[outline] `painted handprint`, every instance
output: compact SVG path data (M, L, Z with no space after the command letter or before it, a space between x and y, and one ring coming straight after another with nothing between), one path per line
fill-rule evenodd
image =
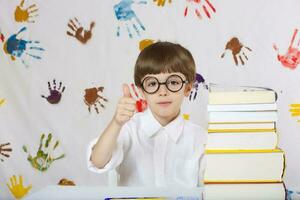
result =
M149 46L155 42L154 40L150 39L144 39L140 41L139 44L139 50L141 51L145 48Z
M141 97L143 96L139 94L141 93L138 93L138 91L136 87L132 82L131 84L131 88L133 92L130 92L134 94L134 98L136 101L136 108L137 112L143 112L146 108L147 110L147 101Z
M208 9L208 7L215 13L216 13L216 9L215 8L211 3L209 0L186 0L187 5L186 6L184 10L184 16L186 17L188 13L189 7L192 6L196 15L199 19L202 19L202 15L200 11L201 6L204 12L208 18L211 18L211 15Z
M158 6L163 6L161 7L165 6L165 3L167 0L153 0L157 5ZM170 2L171 4L172 0L168 0L169 4Z
M91 112L91 107L93 106L98 115L99 111L97 104L99 104L102 108L106 107L101 103L101 99L102 100L106 102L109 101L98 93L102 93L104 89L104 87L95 87L91 88L85 89L84 101L85 103L88 107L88 111Z
M3 49L6 54L10 55L12 61L16 60L16 58L20 58L22 62L25 66L28 66L28 64L26 64L24 58L24 54L36 59L41 59L41 57L30 52L28 52L32 50L37 51L44 51L44 49L40 47L36 46L36 45L40 43L39 41L25 40L16 38L18 37L20 33L24 32L26 29L26 27L24 27L20 29L20 31L16 34L11 35L5 42L5 40L4 35L0 33L1 36L0 37L1 41L4 42Z
M208 87L205 83L205 81L202 75L198 73L196 73L196 77L194 83L193 82L193 87L190 93L189 98L190 102L191 100L195 100L196 99L199 87L200 84L204 84L202 85L206 88L204 89L208 89Z
M33 4L26 8L24 8L24 1L26 0L21 0L20 4L16 7L15 12L15 21L18 22L27 22L31 23L36 22L31 18L33 18L39 15L37 13L38 9L37 6L34 4Z
M253 51L248 47L244 46L238 39L239 38L234 37L226 44L225 51L221 56L222 59L224 57L227 50L231 51L236 67L237 66L239 65L239 61L241 61L240 62L243 66L245 63L244 59L248 60L248 58L244 52L243 50L245 49L249 51ZM238 62L238 58L239 60Z
M83 44L87 43L87 41L91 39L92 35L92 29L94 28L95 24L95 22L91 22L90 25L89 30L85 30L81 24L76 17L72 20L72 19L69 20L68 25L68 26L70 29L71 30L67 31L67 35L74 37Z
M1 106L5 103L5 99L1 99L0 97L0 106Z
M281 62L283 66L291 69L295 69L297 67L300 62L300 51L298 48L300 44L300 38L297 44L296 48L294 47L293 46L295 38L298 32L298 29L295 29L289 46L287 51L285 55L281 55L279 54L279 50L275 44L273 46L274 49L278 52L277 59Z
M132 10L132 6L134 3L137 4L144 4L148 3L144 0L140 0L136 1L132 0L121 0L118 4L114 5L113 10L114 8L115 15L118 21L117 34L117 36L120 36L120 30L121 28L125 28L130 38L133 38L133 34L131 29L133 28L137 35L140 36L140 29L145 31L145 27L144 26L136 15L134 11Z
M290 110L289 111L291 112L291 116L294 117L299 117L300 115L300 104L290 104ZM300 122L300 120L297 121Z
M10 143L2 143L4 144L0 144L0 155L4 156L4 157L8 158L10 157L8 153L12 152L12 148L9 148ZM4 161L1 157L0 160L3 162Z
M15 198L16 199L21 199L31 190L32 186L33 185L30 185L26 187L24 187L23 182L23 178L20 174L19 179L18 181L17 178L14 174L11 178L10 176L10 186L8 182L7 184L7 188L8 187L11 193Z
M65 179L67 178L62 178L58 183L58 185L67 186L75 186L75 183L71 180Z
M53 162L62 158L64 158L65 154L61 154L61 155L55 158L52 155L53 153L59 145L59 141L58 140L53 144L55 145L51 146L52 135L53 134L49 133L46 139L44 134L41 135L40 140L38 151L37 151L35 156L33 157L28 151L27 147L24 144L23 149L23 151L28 154L27 160L31 163L32 167L42 172L46 171L51 165ZM46 140L45 139L45 143L44 140L45 138Z
M41 97L46 99L50 104L56 104L60 102L63 91L64 93L65 87L64 85L62 88L62 82L59 82L58 88L57 89L56 81L57 80L53 79L53 83L52 88L50 83L48 80L48 89L50 94L48 95L50 96L47 96L41 95Z

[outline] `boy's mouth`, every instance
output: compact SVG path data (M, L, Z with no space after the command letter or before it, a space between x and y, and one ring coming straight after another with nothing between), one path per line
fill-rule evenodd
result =
M164 107L169 105L173 102L169 101L160 101L162 102L158 102L157 104Z

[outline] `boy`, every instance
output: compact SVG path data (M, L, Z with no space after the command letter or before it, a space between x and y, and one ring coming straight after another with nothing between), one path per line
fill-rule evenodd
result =
M135 113L136 107L136 103L130 94L128 85L123 85L123 96L119 101L114 117L98 139L94 140L90 145L88 149L88 165L89 169L95 172L102 173L114 169L120 174L119 186L185 186L194 187L199 185L201 181L202 171L200 168L200 162L203 157L204 145L206 137L205 131L201 127L183 119L180 110L183 99L189 95L195 78L195 64L192 56L190 52L178 44L174 44L169 42L157 42L143 49L138 57L135 65L134 76L135 83L148 103L148 109L141 113Z

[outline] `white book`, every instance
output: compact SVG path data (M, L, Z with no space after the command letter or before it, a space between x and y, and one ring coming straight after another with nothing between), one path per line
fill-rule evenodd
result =
M231 131L238 130L248 130L267 129L272 130L270 129L275 129L275 123L273 122L269 122L263 123L263 122L261 123L209 123L208 126L208 130L213 130L216 132L223 130L233 130Z
M265 183L253 184L247 183L249 184L206 184L204 187L204 199L207 200L285 200L286 195L285 188L283 183Z
M209 112L208 114L209 118L209 122L276 122L277 120L277 112L275 111L263 111L261 112Z
M236 150L240 149L247 150L251 150L274 149L277 147L278 141L278 136L275 130L271 132L218 132L208 133L208 137L207 140L206 149L211 150L217 149L218 150Z
M214 111L218 112L216 111L275 111L277 110L277 106L276 103L272 103L270 104L227 104L229 105L223 104L216 104L218 105L209 104L207 107L207 111L209 112Z
M224 150L220 151L208 150L205 151L206 163L206 169L204 175L204 183L238 183L261 182L282 182L282 179L285 167L284 162L285 164L284 152L279 149L273 150L244 150Z

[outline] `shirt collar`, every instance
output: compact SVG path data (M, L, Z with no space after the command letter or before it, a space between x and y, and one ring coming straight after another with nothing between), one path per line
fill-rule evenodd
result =
M152 113L150 109L146 109L148 110L145 110L143 116L142 114L141 123L141 127L143 131L148 137L152 137L153 136L161 130L164 130L172 140L176 143L181 135L183 131L184 120L182 117L181 112L174 120L164 127L156 120Z

